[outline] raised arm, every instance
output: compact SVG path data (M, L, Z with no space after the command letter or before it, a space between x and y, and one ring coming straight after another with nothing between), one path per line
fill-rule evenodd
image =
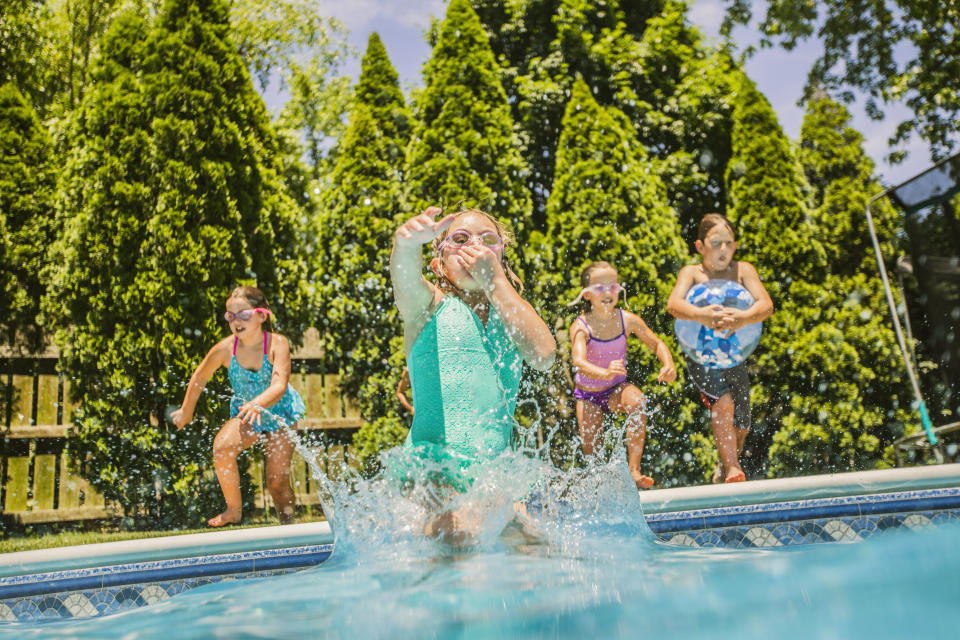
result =
M435 218L442 210L437 207L430 207L420 214L411 218L399 227L395 233L393 250L391 254L390 271L395 301L404 323L407 350L426 322L436 294L436 288L423 277L423 269L422 246L431 241L443 232L455 218L451 215L437 222Z
M170 421L180 430L192 421L196 404L209 379L220 366L229 366L230 346L233 337L229 337L214 345L193 373L188 384L181 407L170 414Z

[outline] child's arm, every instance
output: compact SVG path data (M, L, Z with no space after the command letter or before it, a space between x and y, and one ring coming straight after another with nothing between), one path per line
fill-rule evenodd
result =
M653 351L662 364L657 380L659 382L672 382L676 380L677 375L672 355L666 345L646 324L639 316L629 312L624 312L626 330L637 338Z
M201 363L192 374L181 407L170 414L170 421L180 430L192 421L195 407L200 395L209 379L220 366L229 366L230 347L233 338L228 337L212 347Z
M414 409L407 396L406 391L411 388L408 369L404 367L396 392L396 396L401 405L405 408L412 414L414 413Z
M570 328L571 346L571 362L578 371L591 378L602 380L611 380L618 376L627 374L622 360L615 360L611 362L609 368L604 368L590 362L587 358L587 332L576 320Z
M497 311L503 321L505 329L526 362L535 369L546 371L552 367L556 356L556 342L548 327L529 303L522 298L509 281L497 256L492 250L483 246L469 245L461 248L456 259L460 260L473 279L482 285L491 304Z
M243 405L239 410L237 416L242 422L260 424L262 410L270 407L277 403L286 392L291 372L291 361L289 343L285 337L271 332L271 343L270 347L273 357L272 365L273 371L269 386L254 398Z
M667 306L667 312L678 319L698 322L710 328L717 328L719 322L723 316L725 308L721 305L715 305L699 307L688 302L685 298L686 294L695 283L694 277L697 267L693 265L689 265L682 268L678 275L677 281L668 299Z
M739 272L744 285L756 301L749 308L742 310L729 308L725 309L723 316L720 321L718 329L726 331L728 336L743 326L763 321L771 316L774 310L772 300L762 283L754 266L748 262L739 261Z
M436 295L436 288L422 276L422 245L431 241L443 232L453 221L453 215L447 216L438 222L433 219L442 211L437 207L430 207L420 214L408 220L396 230L390 264L390 271L395 301L404 323L406 345L408 350L428 319L428 313L432 306Z

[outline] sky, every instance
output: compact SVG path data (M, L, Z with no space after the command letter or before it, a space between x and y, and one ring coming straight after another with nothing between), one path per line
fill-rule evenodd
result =
M399 75L401 84L405 90L422 84L420 76L423 63L429 58L430 50L424 37L432 15L442 18L447 0L320 0L320 12L338 18L348 31L348 43L362 55L370 32L378 32ZM776 48L761 50L746 63L746 71L772 104L787 135L795 140L799 138L804 112L797 102L801 97L808 71L819 52L818 43L808 42L789 52ZM853 116L853 126L865 136L865 150L877 164L877 173L887 186L899 184L930 167L932 163L922 141L915 140L907 147L908 159L901 164L892 166L884 160L888 150L887 142L898 122L908 118L910 112L902 107L887 107L887 119L878 122L866 117L863 104L847 105ZM726 3L722 0L694 0L688 14L689 20L701 28L708 38L717 38ZM742 47L757 42L757 33L749 28L740 28L732 35ZM359 58L349 61L342 72L354 78L359 74Z

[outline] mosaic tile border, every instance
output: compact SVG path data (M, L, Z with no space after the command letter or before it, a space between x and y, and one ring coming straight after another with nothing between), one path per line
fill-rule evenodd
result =
M847 517L881 516L890 514L960 509L960 488L948 488L872 495L816 499L775 503L756 504L653 514L647 516L648 525L658 535L681 531L695 531L736 526L833 519Z
M917 529L960 523L960 509L942 510L845 517L830 519L815 519L739 526L671 531L658 534L661 539L672 544L695 547L753 548L811 544L831 542L857 542L887 530L904 528Z
M858 541L890 529L905 528L915 529L960 523L960 488L949 488L747 505L650 514L646 518L652 530L664 541L685 546L743 548ZM321 563L332 554L333 544L318 545L185 558L0 578L0 623L106 615L158 602L196 587L226 580L246 579L288 573Z

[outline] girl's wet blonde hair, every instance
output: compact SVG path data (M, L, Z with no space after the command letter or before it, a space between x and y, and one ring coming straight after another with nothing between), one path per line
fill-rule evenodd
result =
M450 281L445 271L439 249L440 245L454 227L456 220L463 215L472 214L484 217L494 225L497 233L503 241L503 247L501 253L501 264L507 277L519 294L525 289L522 282L509 265L506 255L507 247L515 245L515 238L509 228L499 220L490 214L478 209L470 208L459 211L455 215L454 222L439 236L433 240L431 246L434 254L438 259L435 264L434 271L437 276L440 289L446 292L458 293L462 291Z

